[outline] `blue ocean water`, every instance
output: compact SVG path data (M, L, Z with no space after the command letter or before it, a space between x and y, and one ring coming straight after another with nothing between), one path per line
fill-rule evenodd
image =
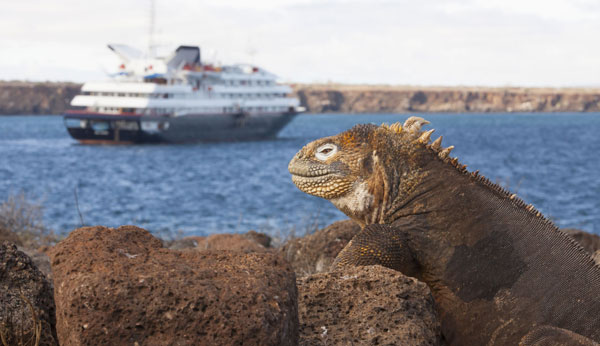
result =
M203 235L221 232L243 232L253 229L284 237L291 232L302 233L345 218L330 202L301 193L292 183L287 168L288 161L306 143L323 136L333 135L358 123L375 123L404 121L409 115L300 115L282 131L276 140L253 142L174 145L98 146L80 145L69 137L59 116L26 116L0 117L0 201L23 190L30 199L44 204L44 223L59 233L65 233L80 226L74 190L85 224L113 226L134 224L159 234ZM444 135L444 144L456 146L453 152L463 164L518 193L527 203L532 203L561 227L574 227L600 234L600 138L600 114L564 114L424 114L436 131L433 137Z

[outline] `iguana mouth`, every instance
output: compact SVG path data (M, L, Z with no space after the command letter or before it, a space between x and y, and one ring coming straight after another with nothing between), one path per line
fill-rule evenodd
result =
M346 192L351 185L352 184L346 181L338 174L325 172L319 175L304 176L298 175L292 173L292 181L299 189L309 194L329 199L337 197Z
M293 159L290 163L288 167L289 172L294 176L305 178L312 178L323 177L335 173L329 166L317 164L309 164L303 161Z
M309 171L305 171L292 168L290 168L290 172L293 176L297 177L306 178L312 178L325 177L325 176L333 174L334 173L325 170Z

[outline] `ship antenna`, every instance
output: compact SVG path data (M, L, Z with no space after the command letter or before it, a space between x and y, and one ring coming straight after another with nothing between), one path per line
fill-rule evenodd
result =
M150 0L150 8L149 29L149 36L148 53L150 58L154 58L154 42L155 20L155 0Z

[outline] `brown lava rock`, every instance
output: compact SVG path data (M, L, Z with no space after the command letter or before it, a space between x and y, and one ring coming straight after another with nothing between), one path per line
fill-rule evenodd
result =
M13 244L7 241L0 244L0 330L6 339L7 345L29 345L28 341L38 333L41 339L39 345L58 345L57 340L55 312L55 306L52 287L44 275L36 267L30 258ZM37 316L35 323L31 310L32 306ZM35 325L41 326L41 332L35 333Z
M250 231L245 234L214 234L207 237L195 236L186 237L166 244L167 249L182 250L193 249L202 251L205 250L226 250L239 251L247 253L252 252L264 252L270 249L271 238L265 234L253 231Z
M325 228L302 238L296 238L289 241L279 250L292 265L298 276L303 276L328 271L336 256L346 245L360 230L360 226L351 220L345 220L336 222Z
M300 328L300 345L308 346L327 345L439 345L441 341L440 326L434 308L434 300L426 284L393 270L379 266L367 266L365 267L348 267L328 273L316 274L298 279Z
M50 254L55 283L55 294L57 305L57 328L61 345L227 345L296 345L298 340L297 293L294 273L289 265L275 253L245 253L229 251L178 251L162 248L161 242L145 230L134 226L123 226L115 229L98 226L77 229L52 249Z
M214 234L207 237L195 237L198 243L197 248L199 250L228 250L246 252L246 253L253 252L264 252L268 249L253 238L242 234Z
M270 248L271 246L272 238L267 235L263 233L254 231L255 230L250 230L244 235L248 238L255 241L256 242L266 248Z

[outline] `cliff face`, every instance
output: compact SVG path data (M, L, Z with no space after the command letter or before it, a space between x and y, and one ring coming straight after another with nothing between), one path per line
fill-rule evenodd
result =
M468 88L464 87L446 88L433 88L369 86L319 85L298 85L293 88L303 104L310 112L326 112L358 113L369 112L394 113L417 112L594 112L600 111L600 89L556 89L534 88Z
M39 83L29 82L4 82L0 81L0 115L35 114L59 114L68 108L71 100L80 90L81 84L61 82L43 82Z
M327 85L294 85L294 92L308 112L315 113L337 112L346 113L395 113L418 112L593 112L600 112L600 89L559 89L537 88L483 88L461 87L433 87L346 85L325 84ZM69 102L80 90L82 84L70 83L62 83L4 82L0 81L0 115L35 114L60 114L69 107Z

